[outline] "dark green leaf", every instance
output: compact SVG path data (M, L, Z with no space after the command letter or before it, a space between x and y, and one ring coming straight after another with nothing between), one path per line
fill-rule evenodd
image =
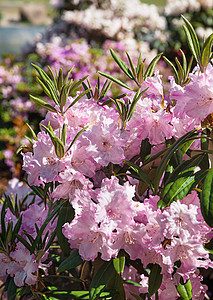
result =
M44 222L40 228L38 233L36 237L32 246L32 251L34 251L36 246L38 243L45 229L48 224L53 218L63 204L63 203L59 204L58 204L56 208L51 212Z
M150 297L157 292L161 285L162 280L161 267L157 264L156 263L152 265L151 272L149 276L148 285L148 292Z
M157 169L156 175L154 181L154 188L156 193L159 187L159 183L164 172L169 162L169 161L177 149L184 145L184 143L188 141L188 139L194 136L195 134L195 130L188 132L171 145L162 159Z
M56 229L57 236L60 247L65 254L69 254L70 252L70 246L66 237L63 235L62 230L62 226L67 222L69 222L70 223L74 217L74 210L72 206L70 205L69 201L66 201L61 208L59 212L58 220L57 224Z
M89 296L90 294L90 300L94 300L98 299L100 295L106 287L107 284L111 278L114 272L114 268L112 260L111 261L107 262L109 261L104 262L102 266L99 269L93 278L93 279L90 285Z
M213 169L210 169L207 175L203 184L203 186L201 194L200 205L202 214L205 221L210 227L213 227Z
M162 55L162 53L161 53L157 55L150 63L146 70L146 71L144 75L144 79L148 78L146 77L150 77L154 74L154 70L157 63L160 59Z
M111 80L121 86L130 90L134 90L133 89L120 80L111 75L108 74L100 71L98 71L99 74Z
M127 120L129 121L133 115L133 114L135 110L136 105L138 101L139 100L140 100L142 96L148 89L149 88L147 88L141 92L139 91L141 91L140 87L134 97L130 107L130 110L128 111Z
M32 254L33 252L34 251L32 247L23 237L18 234L16 234L17 239L26 247L24 248L27 248Z
M204 44L201 56L201 62L203 67L205 68L209 62L210 60L213 40L213 32L207 39Z
M182 15L181 16L186 25L184 25L184 28L186 35L190 50L198 63L200 59L200 47L196 32L195 31L193 27L189 21Z
M89 125L83 128L83 129L78 132L74 138L66 151L67 153L71 148L72 146L80 135L81 134L89 127Z
M205 177L208 171L204 170L199 171L194 174L191 174L191 170L188 172L186 172L181 175L173 182L168 183L164 190L162 195L162 199L166 206L171 204L174 201L181 200L185 197L191 192L193 188L195 188L198 183Z
M61 263L57 271L60 273L65 271L68 270L72 269L82 264L83 262L83 261L79 254L78 250L75 250L72 254Z
M134 77L132 73L126 65L116 54L111 48L110 50L111 54L113 58L118 65L121 69L130 79L134 80Z
M7 290L7 299L10 300L15 300L17 292L17 287L14 282L14 278L10 277L10 278Z
M108 288L114 290L118 293L116 297L115 295L113 298L113 300L126 300L126 298L124 286L123 280L121 276L114 270L113 274L107 285Z
M179 75L173 63L168 60L164 55L163 57L167 64L169 64L169 65L172 69L174 73L176 78L176 82L179 83L180 83L180 80Z
M57 110L52 106L46 102L41 99L38 98L31 95L30 94L30 99L37 104L46 109L52 112L57 113Z
M60 94L63 84L63 73L62 69L60 69L58 74L57 81L57 87Z
M135 172L136 172L142 181L145 182L153 191L153 186L151 181L145 172L137 165L129 161L125 161L126 164L130 166L130 169L131 167L130 172L131 170L131 169Z

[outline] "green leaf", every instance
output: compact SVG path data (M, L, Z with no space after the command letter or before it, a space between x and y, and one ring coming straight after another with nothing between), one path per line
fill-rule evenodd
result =
M192 174L195 169L197 165L198 166L204 157L204 155L202 154L198 154L192 157L187 160L184 161L176 167L174 171L170 176L166 182L167 185L170 182L174 182L177 178L177 177L185 172L188 172L190 168Z
M188 132L171 145L162 159L157 169L156 175L154 181L154 186L155 192L157 192L159 187L159 183L164 172L171 158L177 149L184 145L184 143L188 141L188 139L196 135L195 130L191 130L193 131Z
M59 212L59 214L56 229L57 236L60 247L65 254L69 254L70 252L70 246L68 242L68 239L63 235L62 230L62 226L67 222L69 222L70 223L74 217L74 210L72 206L70 205L69 201L66 201L61 208Z
M157 264L156 263L152 265L151 272L149 276L148 285L148 289L149 297L150 297L157 292L161 285L163 275L159 273L161 273L161 267Z
M58 270L56 270L60 273L65 271L68 270L72 269L82 264L83 262L83 261L80 255L79 254L78 250L75 250L73 253L60 264Z
M143 140L142 139L140 150L140 157L142 162L144 162L149 159L151 152L151 144L149 143L149 139L147 138Z
M38 141L38 139L35 132L34 131L31 126L27 123L26 124L31 133L34 140L37 141Z
M129 54L128 53L127 51L126 53L131 69L132 73L136 79L137 75L137 74L135 69L131 58Z
M121 69L130 79L134 80L134 77L131 71L130 70L126 65L116 54L111 48L110 51L113 58L118 65Z
M6 239L5 243L8 248L8 244L10 243L12 237L13 223L12 221L8 223L7 226Z
M213 227L213 169L210 169L207 175L203 184L202 193L201 191L200 205L202 214L205 221L210 227Z
M22 215L21 215L15 225L13 231L11 241L11 243L12 245L15 240L17 232L18 233L22 223Z
M106 80L101 90L101 92L99 96L99 100L100 100L105 97L111 87L112 83L112 81L108 82L108 80Z
M62 112L63 110L63 109L66 104L67 99L67 95L66 91L67 85L63 85L60 92L59 98L60 108Z
M114 295L113 300L126 300L126 298L124 286L123 280L121 276L114 270L113 274L110 280L107 285L108 288L111 289L115 290L118 293L117 296L115 296Z
M178 286L177 285L177 290L182 300L191 300L192 298L192 287L190 279L187 280L186 283L184 283L182 277Z
M176 78L176 82L179 83L180 83L180 80L179 75L173 63L168 60L164 55L163 58L166 62L168 65L169 63L169 65L172 69L174 73Z
M185 81L184 80L184 71L178 59L177 58L176 56L175 60L178 67L180 81L181 82Z
M67 73L64 79L64 84L66 85L69 79L69 77L74 67L75 66L71 67L71 68Z
M55 148L55 152L59 159L60 159L64 156L65 152L65 147L63 143L58 137L54 137L53 140L52 139Z
M113 76L103 72L99 71L98 72L99 74L111 80L121 86L130 90L134 90L133 89L120 80Z
M123 272L125 265L125 257L124 255L113 259L113 264L116 272L119 274L123 273Z
M30 99L37 104L46 109L49 111L56 113L58 113L58 111L52 106L46 102L41 99L38 98L31 95L30 94Z
M204 44L201 56L201 62L203 67L205 68L207 65L209 63L212 51L210 50L212 50L213 38L213 32L207 39Z
M43 83L39 77L36 77L36 80L42 88L46 95L50 98L51 98L51 94L49 90L49 88L47 88L47 86Z
M138 174L141 180L141 181L145 182L153 191L153 186L151 181L147 175L139 166L135 164L130 161L125 161L126 164L129 165L132 170Z
M45 229L48 224L53 218L63 204L62 202L61 204L57 205L57 207L51 212L42 225L39 230L32 246L32 251L34 251L43 233Z
M47 66L52 77L54 84L53 86L56 88L57 88L57 82L54 74L50 66ZM50 81L51 81L51 80L49 77Z
M170 205L173 201L181 200L185 197L191 192L193 188L195 188L198 183L205 177L208 171L204 170L201 170L195 173L196 174L191 174L191 170L188 172L186 172L179 176L174 182L170 182L165 188L162 195L162 199L166 206Z
M81 134L89 127L89 125L83 128L83 129L78 132L74 138L66 151L67 153L71 148L72 146L80 135Z
M16 234L16 237L25 247L26 248L32 253L33 253L33 249L31 245L21 236L18 234Z
M7 299L10 300L15 300L17 292L17 287L14 282L14 278L11 277L8 285L7 292Z
M187 72L187 62L186 57L183 51L180 49L181 54L182 54L183 66L183 70L184 78L186 76Z
M81 84L82 84L84 80L88 77L88 75L84 77L75 83L74 84L69 90L69 96L72 92L73 93L77 90L80 85Z
M197 62L199 62L200 58L200 47L196 32L195 31L193 27L189 21L182 15L181 16L186 25L183 26L186 34L187 39L189 46L190 49Z
M63 70L60 68L57 79L57 87L60 94L63 84Z
M107 262L109 261L104 262L102 266L99 269L93 278L93 279L90 285L89 296L90 296L89 300L94 300L98 299L100 295L106 287L107 284L111 278L114 272L114 268L112 260L111 261Z
M161 53L157 55L151 62L147 68L145 73L144 75L144 79L148 78L146 77L151 77L153 75L155 67L157 63L160 59L163 53Z
M69 293L69 295L75 297L77 299L90 299L89 296L89 291L73 291ZM106 290L100 294L99 298L102 299L115 299L113 298L116 294L116 292L114 291L108 290ZM54 292L55 295L58 292Z
M142 300L142 298L134 293L132 292L128 292L137 300Z
M71 107L79 100L86 94L88 94L88 92L92 89L88 89L86 90L76 97L76 98L68 107L65 112L67 112L70 108Z
M142 96L148 89L149 88L147 88L141 92L139 91L141 91L140 87L134 97L127 115L127 120L129 121L133 115L133 114L135 110L136 105L138 101L139 100L140 100Z
M1 230L2 240L5 241L6 239L6 228L5 223L6 207L6 201L4 201L1 212Z

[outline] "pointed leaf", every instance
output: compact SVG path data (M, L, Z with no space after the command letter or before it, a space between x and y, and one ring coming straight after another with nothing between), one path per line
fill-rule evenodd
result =
M100 71L98 71L99 74L111 80L121 86L130 90L134 90L133 89L120 80L111 75L108 74Z
M207 175L203 184L203 186L201 194L200 205L202 214L205 221L210 227L213 227L213 169L210 169L210 170Z
M99 269L93 278L93 279L90 285L89 296L90 294L90 300L94 300L98 299L100 295L106 287L107 284L111 278L113 274L114 270L114 268L112 260L111 261L107 262L109 261L104 262L102 266Z
M59 246L60 244L60 247L65 254L69 254L70 252L70 246L68 242L68 239L63 235L62 230L63 225L67 222L69 222L70 223L74 217L74 210L72 206L70 205L69 201L66 201L59 211L58 221L57 223L56 230Z
M162 194L162 201L166 204L164 205L168 206L174 201L181 200L185 197L191 192L193 188L195 188L198 183L205 178L206 175L208 171L204 170L199 171L194 174L191 174L191 170L188 172L186 172L179 176L174 182L170 182L165 188L163 193Z
M52 106L46 102L41 99L38 98L31 95L30 94L30 99L37 104L46 109L52 112L57 113L58 111Z
M86 90L76 97L75 99L68 107L65 111L66 113L70 108L71 107L79 100L86 94L88 94L88 92L92 89L88 89Z
M114 259L113 260L113 264L116 272L119 274L123 273L123 272L125 265L125 256L123 255L124 256L120 256Z
M60 94L61 90L61 89L63 85L63 72L61 68L60 69L58 74L57 83L57 87Z
M134 76L135 79L137 76L136 70L135 69L131 58L129 54L128 53L127 51L126 53L131 69L132 73Z
M175 75L176 79L176 83L180 83L180 80L179 75L173 63L168 60L164 55L163 58L166 62L168 65L169 63L169 65L172 69Z
M10 277L10 279L7 290L7 299L10 300L14 300L16 299L17 289L18 288L15 284L14 282L14 278Z
M134 77L132 73L126 65L116 54L111 48L110 50L111 54L113 58L118 65L121 69L130 79L134 80Z
M144 75L144 79L148 78L146 77L151 77L153 75L155 67L157 63L160 59L163 53L161 53L157 55L151 62L147 68L145 73Z
M137 165L129 161L125 161L126 164L129 165L132 170L137 173L142 181L144 181L153 191L153 186L151 181L145 172Z
M197 62L199 62L200 58L200 47L196 32L195 31L193 27L189 21L182 15L181 16L186 25L183 26L186 34L187 39L189 46L189 47Z
M75 250L74 252L60 264L58 270L56 270L60 273L65 271L66 270L70 270L74 268L75 268L83 263L83 261L80 255L79 254L78 250Z
M83 128L83 129L78 132L74 138L66 151L67 153L71 148L72 146L80 135L89 127L89 125Z
M213 41L213 32L207 39L204 44L201 56L201 62L203 67L205 68L209 62L210 60Z
M148 285L148 292L150 297L157 292L161 285L162 280L161 267L157 264L156 263L152 265L151 272L149 276Z
M192 298L192 286L189 278L186 282L185 284L182 279L181 281L180 279L180 282L178 286L177 285L177 290L181 298L181 299L186 300L191 300Z
M184 143L188 141L188 139L195 136L196 135L195 130L193 130L187 133L176 141L176 142L171 145L162 159L157 169L156 175L154 181L154 188L156 193L159 187L159 183L163 174L164 170L165 171L167 164L168 166L169 161L177 149L181 147Z
M62 202L61 204L57 205L57 206L49 215L44 222L40 228L38 233L36 237L32 246L32 251L34 251L36 246L40 239L46 227L50 221L51 221L58 211L63 204Z

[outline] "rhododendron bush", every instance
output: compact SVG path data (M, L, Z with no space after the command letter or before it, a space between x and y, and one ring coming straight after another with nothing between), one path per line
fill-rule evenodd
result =
M28 124L31 134L20 148L23 158L23 170L28 174L24 183L13 177L1 202L0 261L0 279L4 282L3 298L8 299L153 299L204 299L208 287L203 282L203 270L212 268L213 210L212 127L213 99L212 34L200 45L195 32L190 23L183 16L184 28L191 51L197 66L192 70L192 61L182 52L182 61L176 60L176 65L164 57L165 62L172 68L174 75L169 77L169 91L165 94L162 77L156 67L157 62L162 58L162 54L157 55L148 65L144 64L143 56L139 55L137 60L127 53L128 66L111 48L112 57L126 77L122 80L100 69L96 85L90 83L87 77L72 79L73 67L68 71L41 68L36 64L32 64L38 75L37 80L47 97L43 99L37 95L29 95L32 101L48 111L40 124L38 133ZM120 94L115 96L110 90L112 84L118 84Z

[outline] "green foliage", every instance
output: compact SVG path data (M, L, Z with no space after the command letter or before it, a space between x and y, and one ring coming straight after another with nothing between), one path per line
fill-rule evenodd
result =
M203 217L207 224L211 227L213 227L213 169L210 169L203 184L200 200L200 204L201 210Z

